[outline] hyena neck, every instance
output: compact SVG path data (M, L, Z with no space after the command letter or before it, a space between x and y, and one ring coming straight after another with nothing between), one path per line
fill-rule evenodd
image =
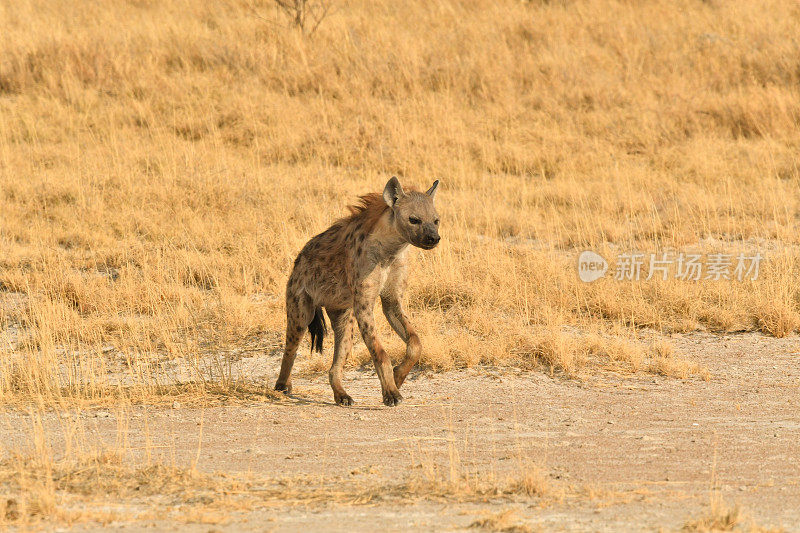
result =
M378 257L380 263L389 263L405 252L409 244L407 240L397 231L391 222L391 211L388 211L376 225L370 235L375 244Z

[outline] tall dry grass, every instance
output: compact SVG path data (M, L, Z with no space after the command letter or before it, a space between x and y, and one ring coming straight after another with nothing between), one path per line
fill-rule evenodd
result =
M0 402L23 393L58 398L106 394L107 352L121 353L129 373L126 383L147 392L160 385L159 361L227 352L245 346L278 347L283 326L282 290L294 256L309 237L327 227L358 194L379 189L392 173L421 186L441 178L442 246L432 253L413 253L409 306L426 345L425 364L442 367L481 363L543 364L572 371L597 350L564 334L560 326L732 331L755 329L782 336L798 329L798 225L800 54L796 34L800 12L796 2L456 1L342 1L311 37L286 26L269 1L29 1L0 3L0 291L4 352L0 362ZM759 279L751 282L579 282L574 258L587 247L611 257L622 251L758 249L769 253Z

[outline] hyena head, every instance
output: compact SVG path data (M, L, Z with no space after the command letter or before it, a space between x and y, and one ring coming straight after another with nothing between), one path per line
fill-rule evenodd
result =
M434 197L439 183L437 179L425 193L414 191L405 192L396 177L392 177L387 184L383 192L383 198L393 211L392 223L397 232L409 243L422 249L432 249L439 243L440 237L438 232L439 226L439 216L434 205Z

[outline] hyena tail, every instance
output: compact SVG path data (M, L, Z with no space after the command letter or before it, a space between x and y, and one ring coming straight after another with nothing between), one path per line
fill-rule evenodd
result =
M321 307L317 307L313 318L308 327L311 338L311 353L315 350L319 353L321 353L323 349L323 341L324 337L327 332L327 327L323 312Z

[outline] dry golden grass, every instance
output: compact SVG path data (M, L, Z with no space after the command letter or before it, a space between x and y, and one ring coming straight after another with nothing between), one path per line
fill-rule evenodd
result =
M476 520L470 524L469 528L474 529L478 529L488 531L508 533L532 533L533 529L527 525L518 523L517 514L512 508L498 513L488 513L483 517Z
M30 457L14 457L0 463L0 491L7 494L0 506L0 524L27 524L48 520L70 523L87 521L102 522L110 521L98 508L84 513L76 512L77 502L92 503L89 507L100 508L104 500L135 502L150 497L171 497L188 504L204 504L208 508L224 509L226 496L242 491L246 484L228 478L201 474L194 470L157 464L132 469L119 457L113 455L83 456L79 461L61 460L53 464L43 464ZM135 517L116 514L111 519L131 519Z
M426 348L423 364L439 368L487 363L541 365L571 373L594 358L608 365L681 376L695 372L661 357L651 365L626 338L584 346L552 328L650 327L660 331L760 331L781 337L798 329L798 147L800 143L800 72L794 43L800 10L793 2L630 2L599 0L582 2L342 1L311 37L286 26L266 0L105 1L91 4L34 0L0 5L0 282L3 355L0 359L0 401L41 396L51 402L108 396L118 386L106 380L110 349L123 355L126 385L148 399L167 381L160 362L182 357L196 369L196 383L232 386L229 354L240 348L278 349L283 328L283 288L293 257L309 237L327 227L358 194L379 189L392 173L420 186L441 178L442 246L432 253L414 253L408 303ZM575 257L588 247L610 258L626 250L759 250L767 256L759 280L748 282L620 281L605 279L586 285L576 278ZM208 354L219 364L203 366Z
M682 529L686 531L708 533L730 531L740 531L752 533L782 533L786 530L781 527L765 527L760 525L744 513L738 505L729 506L718 492L712 493L708 507L700 518L690 520L685 523Z
M457 437L453 427L453 421L449 419L446 437L435 437L409 442L408 448L412 464L412 471L401 484L394 487L390 492L403 498L423 497L433 499L478 502L501 499L522 499L530 503L535 502L542 506L564 499L564 490L552 488L546 469L545 458L532 456L519 440L515 442L512 456L514 465L505 472L498 472L492 467L486 468L485 461L487 450L476 449L476 441L474 433L467 431ZM433 445L442 441L447 441L444 450ZM493 450L490 454L500 455L499 450Z
M687 531L709 532L722 531L732 531L741 523L741 510L737 507L728 507L721 502L716 503L718 504L713 505L703 517L697 520L692 520L687 522L683 529Z
M707 502L703 513L699 518L686 521L682 529L688 531L707 533L727 531L747 531L753 533L781 533L785 530L781 527L774 528L763 527L747 516L738 504L730 505L724 498L720 489L717 474L717 449L715 444Z
M165 501L176 501L189 507L179 518L183 521L196 521L201 506L207 515L216 512L220 518L241 507L240 494L246 494L250 487L247 480L221 474L202 474L192 465L184 467L153 461L150 448L140 459L135 459L127 441L126 418L124 411L118 412L118 432L115 444L107 444L93 437L90 430L80 418L62 417L60 431L46 430L43 421L44 413L41 408L29 411L31 426L25 442L19 449L0 448L0 526L33 526L49 523L75 524L81 522L91 522L102 525L121 520L143 520L157 515L166 516L171 512ZM141 512L151 507L158 513ZM114 503L127 502L116 509Z
M95 438L92 429L83 418L75 416L59 417L60 429L46 429L45 414L41 406L29 412L30 427L23 446L13 451L0 444L0 526L42 527L55 523L70 525L87 522L97 525L148 520L168 520L172 523L226 523L239 513L288 505L336 504L352 506L388 502L407 504L420 501L487 503L493 501L537 503L543 506L564 496L557 490L551 490L542 466L519 452L513 472L505 474L477 467L477 451L468 433L456 438L451 425L446 447L439 446L441 439L412 442L409 469L394 472L388 477L375 467L352 472L350 477L327 476L322 473L276 477L249 472L203 473L194 464L182 465L163 463L163 457L171 454L163 449L157 458L147 435L145 449L132 448L129 443L126 412L118 411L116 439L111 443ZM198 458L202 444L202 429L199 433Z

